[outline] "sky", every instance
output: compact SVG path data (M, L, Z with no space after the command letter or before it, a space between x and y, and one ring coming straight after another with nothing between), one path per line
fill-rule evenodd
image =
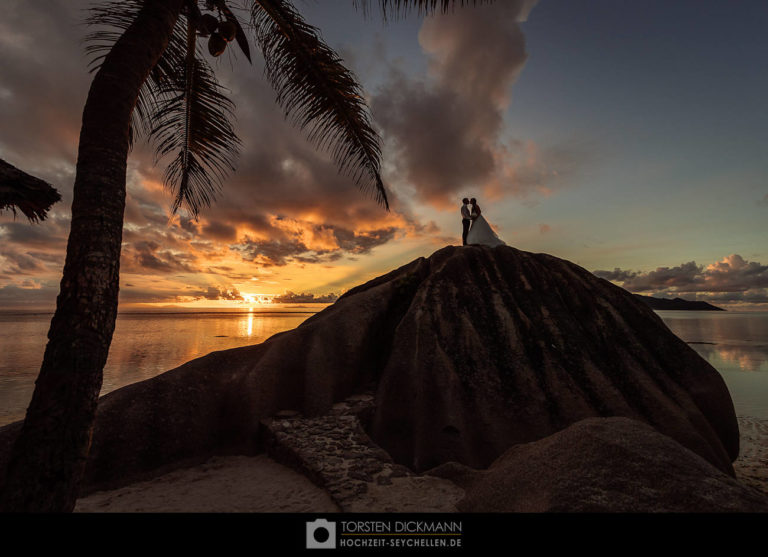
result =
M211 62L236 105L236 130L243 143L236 170L213 205L195 220L183 212L171 214L172 196L162 189L163 161L156 165L151 147L139 143L131 153L121 267L120 309L180 307L248 308L260 303L330 301L351 287L461 240L460 198L476 196L485 216L510 246L565 258L631 291L648 295L704 300L735 310L768 310L768 116L768 3L758 0L506 0L425 18L415 14L384 22L375 2L366 15L349 0L296 0L295 5L357 76L383 141L383 175L392 205L388 213L337 171L327 152L319 152L285 119L263 74L263 64L255 45L252 65L232 51ZM0 215L0 310L54 309L65 252L81 114L91 78L83 45L85 0L5 0L0 35L0 157L55 186L63 196L44 223L32 224L7 212Z

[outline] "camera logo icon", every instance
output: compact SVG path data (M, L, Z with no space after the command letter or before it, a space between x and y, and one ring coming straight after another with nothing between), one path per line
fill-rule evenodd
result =
M311 549L336 549L336 523L327 521L326 519L317 519L314 521L306 523L306 548Z

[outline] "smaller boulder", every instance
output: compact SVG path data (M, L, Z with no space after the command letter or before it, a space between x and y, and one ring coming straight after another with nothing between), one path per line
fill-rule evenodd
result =
M644 423L626 418L590 418L578 422L559 432L535 442L512 446L485 471L477 471L456 463L448 463L431 470L428 474L450 479L465 489L467 495L456 505L461 512L768 512L768 498L725 474L695 453Z

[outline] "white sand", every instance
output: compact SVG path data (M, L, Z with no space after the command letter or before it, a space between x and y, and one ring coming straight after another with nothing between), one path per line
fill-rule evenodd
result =
M734 463L737 479L746 485L753 487L768 495L768 421L749 417L739 417L740 439L740 456Z
M116 490L97 492L78 500L75 512L316 512L323 513L338 512L339 508L324 490L316 486L303 475L274 461L265 455L253 456L214 457L202 465L174 471L148 481L136 483Z

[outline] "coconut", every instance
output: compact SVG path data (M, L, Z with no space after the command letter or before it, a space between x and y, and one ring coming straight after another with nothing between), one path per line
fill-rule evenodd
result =
M215 32L211 34L208 43L208 48L211 55L215 57L220 56L226 50L227 43L222 36L218 33Z
M201 31L207 31L208 34L214 33L219 25L219 22L216 17L210 14L205 14L201 16L199 23L199 27Z
M231 21L227 20L220 23L219 26L219 32L224 39L229 42L235 39L236 33L236 25Z

